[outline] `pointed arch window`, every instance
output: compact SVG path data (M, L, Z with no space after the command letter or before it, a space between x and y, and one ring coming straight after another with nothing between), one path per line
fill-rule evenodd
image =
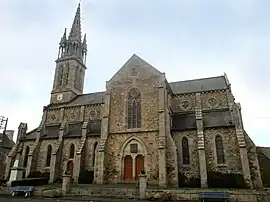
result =
M72 158L73 160L75 152L75 147L73 143L70 145L69 159L70 158Z
M81 88L79 87L80 85L80 73L79 66L77 66L75 72L75 88L77 89Z
M63 65L60 65L58 68L58 86L61 86L63 83L63 75L64 77L63 72L64 68L63 70Z
M69 76L69 64L66 64L65 72L64 79L65 80L64 84L67 85L68 84Z
M215 139L216 150L217 160L217 164L224 164L225 162L225 157L223 143L221 136L217 135Z
M129 129L134 128L140 128L141 126L141 95L138 89L132 88L128 93L128 111L127 109L128 127Z
M96 151L97 148L98 142L95 142L93 148L93 156L92 165L93 169L95 165Z
M50 145L48 145L47 150L46 164L46 167L49 167L50 166L51 158L52 150L52 146Z
M187 165L190 164L189 148L188 140L187 137L183 137L182 142L182 157L183 165Z
M26 146L25 150L25 154L24 158L23 167L27 167L28 157L30 150L29 146Z
M79 89L81 89L83 84L83 71L84 70L80 69L79 74Z

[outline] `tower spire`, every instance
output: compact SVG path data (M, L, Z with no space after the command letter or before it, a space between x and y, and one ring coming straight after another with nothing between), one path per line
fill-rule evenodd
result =
M79 2L77 9L74 19L71 30L69 36L69 41L76 41L80 43L81 41L81 27L80 10L80 4Z

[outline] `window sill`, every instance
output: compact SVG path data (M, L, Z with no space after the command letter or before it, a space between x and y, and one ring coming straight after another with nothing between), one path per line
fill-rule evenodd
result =
M139 128L129 128L131 129L126 129L128 133L129 132L139 132L143 129Z
M227 167L227 165L225 164L216 164L217 167Z

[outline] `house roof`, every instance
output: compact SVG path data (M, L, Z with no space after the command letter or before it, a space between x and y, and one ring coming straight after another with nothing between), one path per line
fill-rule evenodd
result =
M6 134L3 134L3 140L2 144L4 148L7 148L11 149L15 143L14 141L9 138Z

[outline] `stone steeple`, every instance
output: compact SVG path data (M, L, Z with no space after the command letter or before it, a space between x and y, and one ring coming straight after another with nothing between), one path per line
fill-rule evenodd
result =
M76 12L69 35L67 37L67 30L65 29L64 33L60 40L59 45L59 50L58 57L56 61L56 67L53 86L51 99L51 103L59 103L68 102L78 95L82 94L83 92L84 79L86 67L85 65L86 61L87 49L86 34L82 42L81 22L80 11L81 13L80 3L77 8Z
M81 23L80 19L81 21L80 14L80 4L78 4L78 6L74 19L71 30L70 31L69 37L68 37L70 42L76 42L81 43Z
M86 42L86 38L82 44L82 40L81 23L80 11L81 13L80 5L79 3L73 22L68 38L67 39L66 29L60 41L59 46L59 50L58 59L63 57L70 56L74 56L85 64L86 54L87 53L86 46L87 48Z

